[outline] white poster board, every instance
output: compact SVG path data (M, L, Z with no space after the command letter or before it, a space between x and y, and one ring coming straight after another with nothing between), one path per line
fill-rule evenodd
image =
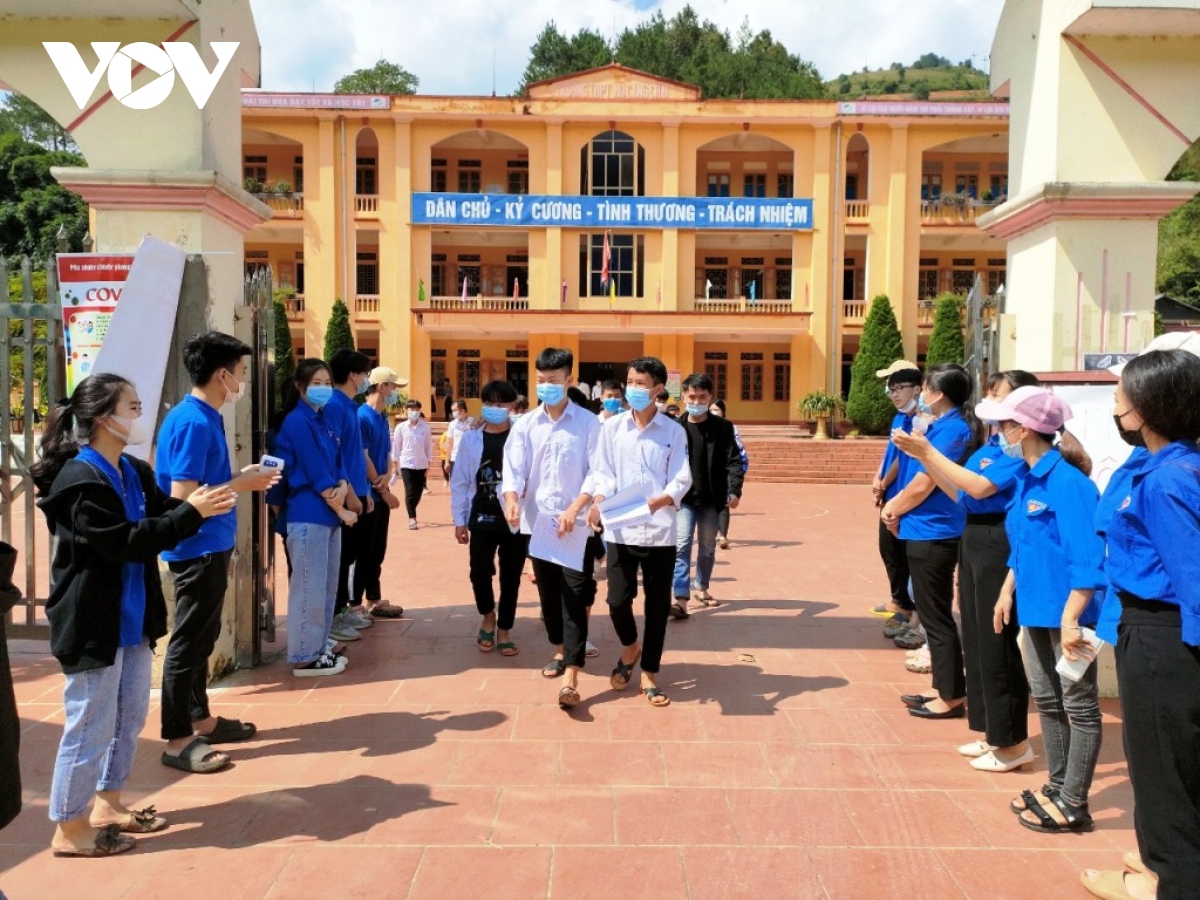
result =
M1107 384L1064 384L1051 386L1051 390L1071 406L1073 418L1066 423L1068 430L1082 443L1092 460L1092 479L1103 493L1113 472L1123 464L1133 450L1121 439L1113 421L1115 382Z

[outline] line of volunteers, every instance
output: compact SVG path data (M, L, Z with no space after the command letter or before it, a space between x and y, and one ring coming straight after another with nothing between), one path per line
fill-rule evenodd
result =
M889 445L873 485L880 510L879 552L888 573L891 600L870 611L885 618L884 635L909 650L908 669L930 673L933 691L900 697L914 718L963 718L980 737L957 748L973 768L993 772L1018 771L1034 761L1027 721L1031 694L1038 714L1049 776L1043 787L1023 791L1009 803L1021 826L1046 834L1092 830L1089 794L1102 741L1096 654L1105 641L1115 646L1125 749L1134 796L1138 850L1126 854L1124 871L1084 871L1083 884L1095 897L1176 900L1200 896L1200 574L1200 334L1164 334L1118 373L1113 419L1119 435L1135 449L1108 481L1102 497L1091 479L1091 459L1064 425L1073 417L1069 405L1024 371L1001 372L989 378L983 402L971 407L972 380L963 367L945 363L922 371L903 359L878 373L897 408ZM956 583L961 629L953 615Z

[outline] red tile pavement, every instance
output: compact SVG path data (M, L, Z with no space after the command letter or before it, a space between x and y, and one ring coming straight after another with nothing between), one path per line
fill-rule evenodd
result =
M1098 828L1087 836L1042 836L1019 827L1006 804L1021 789L1043 783L1044 765L1011 775L975 773L953 750L971 737L963 721L924 722L905 715L896 694L923 690L929 679L910 675L865 608L886 598L869 491L860 488L752 484L732 524L733 549L719 552L712 590L724 605L671 624L661 681L674 703L653 710L634 691L610 691L606 679L619 651L601 596L591 628L601 652L580 680L584 703L570 716L554 704L558 684L538 674L549 655L531 583L524 583L513 660L478 652L464 550L453 542L442 486L422 503L422 530L395 529L385 571L390 597L408 608L406 620L380 622L347 650L352 661L345 675L316 683L293 679L280 655L284 629L262 667L227 678L215 689L218 712L258 723L258 740L228 748L236 763L220 775L188 777L161 766L154 704L126 795L137 806L154 804L173 824L129 855L104 862L51 859L46 797L62 720L60 672L41 645L14 641L27 809L0 837L0 887L13 900L78 896L132 900L184 894L277 900L308 897L668 898L978 898L1084 897L1076 876L1082 865L1116 865L1132 840L1132 806L1115 704L1106 706L1105 741L1093 799Z

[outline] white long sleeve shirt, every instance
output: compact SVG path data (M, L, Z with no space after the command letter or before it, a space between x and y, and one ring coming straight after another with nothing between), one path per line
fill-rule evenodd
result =
M406 420L397 425L393 434L391 455L400 469L428 469L432 458L432 435L428 425L423 419L414 424Z
M447 426L447 431L450 435L449 461L453 462L457 461L461 440L465 433L471 430L475 420L470 416L463 420L453 419Z
M609 419L602 427L592 477L593 495L607 498L628 487L637 487L649 499L664 495L671 497L672 503L654 513L650 521L639 525L604 529L605 542L644 547L676 546L676 518L679 505L692 484L686 432L680 424L665 414L657 413L643 429L639 427L631 412L623 412Z
M557 421L551 420L544 403L518 419L505 446L501 494L515 493L520 500L522 533L530 534L539 514L559 515L582 493L593 494L591 476L593 460L600 432L600 424L589 411L569 401Z

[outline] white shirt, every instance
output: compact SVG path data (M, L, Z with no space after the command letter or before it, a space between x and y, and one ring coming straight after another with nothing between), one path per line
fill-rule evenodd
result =
M551 420L544 403L518 419L505 446L501 493L513 492L519 497L521 512L521 532L529 535L540 513L559 515L581 494L593 494L591 483L592 463L600 433L600 424L590 412L568 401L557 421Z
M474 422L473 417L468 417L463 420L453 419L447 426L447 430L450 434L450 444L449 459L452 463L457 460L459 446L463 435L470 429Z
M591 386L587 383L580 383L578 386L580 390L586 398L590 400L592 397L592 390Z
M633 546L655 547L676 545L676 518L679 505L692 484L686 432L679 423L662 413L656 413L644 429L639 427L631 412L623 412L611 418L603 425L597 451L593 463L593 495L609 498L624 488L636 486L649 500L666 494L673 503L654 513L650 522L637 525L604 530L604 541Z
M429 468L432 455L432 435L428 425L423 419L414 424L406 420L397 425L393 434L391 456L401 469L411 469L424 470Z

